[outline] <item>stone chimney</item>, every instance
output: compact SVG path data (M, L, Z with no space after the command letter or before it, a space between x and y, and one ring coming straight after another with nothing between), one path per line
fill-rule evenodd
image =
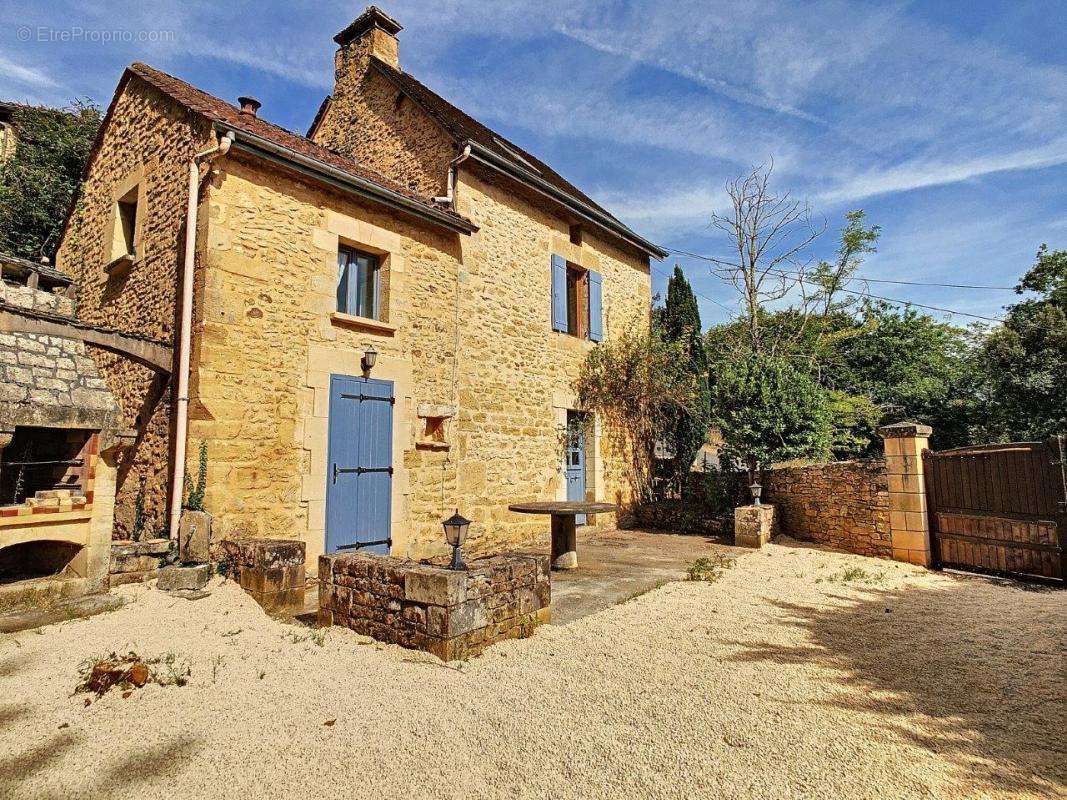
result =
M334 41L340 46L335 60L338 81L340 81L342 64L349 62L354 55L373 55L399 71L399 43L396 35L402 30L402 26L374 5L368 7L360 16L334 37Z

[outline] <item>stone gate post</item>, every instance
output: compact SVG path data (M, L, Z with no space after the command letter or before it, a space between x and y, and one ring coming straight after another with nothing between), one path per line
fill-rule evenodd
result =
M928 440L932 430L929 426L906 422L880 427L878 433L883 436L889 487L891 543L893 559L929 567L932 563L930 538L923 470L922 452L928 448Z

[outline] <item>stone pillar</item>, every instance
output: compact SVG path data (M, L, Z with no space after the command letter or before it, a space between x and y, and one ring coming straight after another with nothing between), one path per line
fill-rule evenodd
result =
M734 532L735 546L743 547L760 548L765 543L769 542L775 533L776 519L775 506L766 504L737 507L734 511Z
M900 423L879 428L878 433L883 437L889 486L891 543L893 559L929 567L932 563L931 548L923 470L922 452L928 448L928 439L932 431L929 426L912 423Z

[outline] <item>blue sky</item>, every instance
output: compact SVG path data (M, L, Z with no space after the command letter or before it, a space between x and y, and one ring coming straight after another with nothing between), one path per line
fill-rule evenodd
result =
M862 270L870 278L1011 286L1029 265L1040 242L1067 248L1067 6L1060 0L1029 2L723 2L681 0L632 2L395 0L380 4L406 27L401 36L401 66L460 106L545 160L645 235L668 247L718 256L727 244L708 228L708 215L724 208L724 181L773 158L777 185L810 202L814 215L829 225L814 254L829 255L845 211L861 207L884 230L879 249ZM332 83L333 35L363 9L359 2L55 2L0 2L0 98L60 105L78 95L106 104L124 65L143 59L228 100L249 92L263 101L263 117L303 132ZM1014 294L878 284L874 293L995 317ZM735 305L732 291L697 260L671 257L654 271L654 287L662 291L669 266L680 262L699 293L705 323L722 320Z

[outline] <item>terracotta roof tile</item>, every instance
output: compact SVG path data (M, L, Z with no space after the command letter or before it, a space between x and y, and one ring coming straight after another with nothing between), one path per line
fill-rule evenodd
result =
M182 80L140 62L135 62L127 70L188 109L226 127L259 137L301 155L311 158L363 180L371 182L434 210L438 214L446 214L469 225L465 218L354 160L313 142L305 137L251 115L241 113L239 108L207 93Z

